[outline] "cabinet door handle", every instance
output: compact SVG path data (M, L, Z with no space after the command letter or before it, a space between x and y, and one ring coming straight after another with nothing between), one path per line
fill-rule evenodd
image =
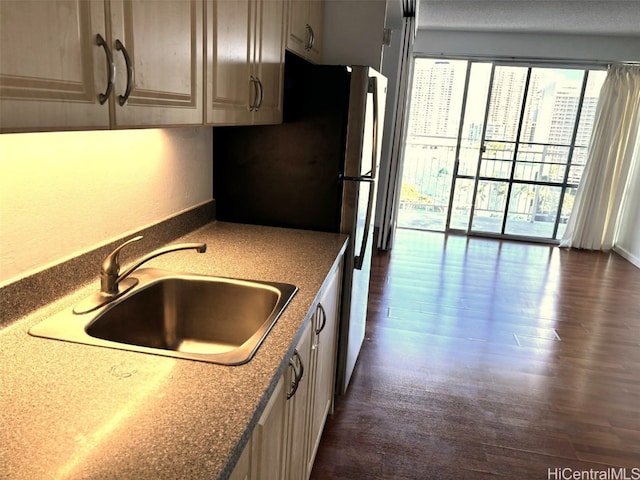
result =
M134 81L134 70L132 61L130 55L121 41L118 38L116 41L116 49L122 52L125 60L127 71L127 82L125 91L124 95L119 95L119 105L122 106L124 105L130 96Z
M310 25L306 24L305 28L306 32L305 39L305 43L304 47L305 51L309 51L311 48L312 29Z
M291 399L297 391L299 384L303 377L304 373L304 365L301 358L299 353L296 348L292 357L290 358L289 363L294 372L294 379L291 385L291 390L287 394L287 400ZM293 358L297 358L300 368L300 370L297 369Z
M257 103L257 105L255 109L256 111L260 109L262 105L264 98L264 92L263 85L261 81L258 77L256 77L256 81L258 86L259 95L259 99Z
M315 42L315 34L313 29L309 24L309 33L310 31L309 40L309 45L307 50L311 51L313 47Z
M250 99L250 103L249 110L253 111L257 110L258 106L258 102L259 94L257 77L251 76L250 77L250 89L252 86L253 93L253 97L254 98Z
M108 99L113 89L115 80L115 62L114 64L112 53L103 37L98 33L96 36L96 45L103 47L106 57L108 70L107 87L104 93L100 93L98 97L100 104L104 104Z
M318 335L322 332L326 325L326 313L324 308L322 304L319 303L317 307L318 312L322 314L321 315L322 322L320 326L316 328L315 332L317 336Z
M287 392L287 401L294 396L297 390L298 386L298 370L294 361L294 357L297 353L298 350L294 351L294 355L290 358L289 362L289 366L293 371L293 379L291 382L291 390Z

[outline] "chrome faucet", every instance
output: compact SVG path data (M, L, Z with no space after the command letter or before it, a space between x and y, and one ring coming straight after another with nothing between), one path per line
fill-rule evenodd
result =
M207 246L205 243L188 243L171 245L156 250L148 254L120 274L119 255L120 250L126 246L143 238L141 235L130 239L119 246L106 256L102 263L100 275L101 283L101 292L105 295L116 295L120 293L119 284L124 280L135 270L148 261L154 258L164 254L180 250L194 249L199 253L205 253Z
M124 247L142 239L142 236L137 236L128 240L117 247L110 253L105 258L102 263L100 273L100 291L91 296L84 301L74 307L74 312L77 314L87 313L104 305L119 297L138 284L138 279L129 277L135 270L148 261L163 254L181 250L193 249L200 253L204 253L208 246L204 243L186 243L171 245L158 249L146 255L129 267L122 273L120 273L119 254Z

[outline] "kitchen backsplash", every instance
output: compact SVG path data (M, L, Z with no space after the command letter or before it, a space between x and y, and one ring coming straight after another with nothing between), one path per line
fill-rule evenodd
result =
M27 314L63 296L89 282L98 280L100 266L104 257L123 241L133 235L128 236L53 266L0 288L0 329L5 327ZM124 264L128 263L126 258L137 258L178 238L210 222L215 220L215 199L186 212L141 230L137 234L144 236L144 241L135 243L128 247L122 255Z

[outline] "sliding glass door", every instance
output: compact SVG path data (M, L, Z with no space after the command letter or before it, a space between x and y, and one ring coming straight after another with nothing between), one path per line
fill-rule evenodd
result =
M526 65L499 65L495 63L417 59L405 150L401 204L397 226L445 231L458 230L478 234L549 240L561 239L583 170L599 92L605 76L605 71Z
M399 216L399 226L431 230L445 230L447 223L447 216L456 163L457 148L466 82L467 61L444 61L428 59L416 59L411 94L411 107L409 111L408 131L404 143L403 178L401 188Z

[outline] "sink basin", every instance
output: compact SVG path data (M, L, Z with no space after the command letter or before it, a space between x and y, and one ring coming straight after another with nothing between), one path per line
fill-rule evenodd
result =
M138 285L125 295L90 313L76 314L70 309L43 321L29 330L31 335L88 344L229 365L239 365L249 361L297 291L296 287L289 284L175 273L158 269L147 268L138 270L132 275L139 280Z

